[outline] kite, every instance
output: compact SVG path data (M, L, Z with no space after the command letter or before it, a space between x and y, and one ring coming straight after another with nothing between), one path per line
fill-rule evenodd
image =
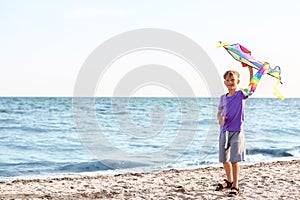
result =
M217 46L217 48L222 47L224 47L231 56L236 60L240 62L241 62L243 67L250 67L254 68L258 70L257 72L252 78L248 87L244 89L242 91L248 95L252 95L255 90L257 85L261 78L264 74L267 74L275 78L278 80L275 86L274 87L274 95L279 98L283 100L285 97L278 91L277 86L281 83L282 85L281 78L281 70L279 66L274 67L276 68L271 68L268 62L263 63L259 61L255 60L250 51L241 45L237 43L238 44L233 44L231 45L227 43L222 43L220 42Z

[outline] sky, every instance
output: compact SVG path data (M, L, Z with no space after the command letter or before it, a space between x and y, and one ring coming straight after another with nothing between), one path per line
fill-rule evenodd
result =
M241 87L248 85L248 71L237 62L223 49L217 49L216 44L220 41L232 43L239 43L251 50L254 57L263 62L268 61L272 67L281 66L283 83L278 89L288 98L300 98L300 91L298 87L300 70L299 51L300 42L299 37L300 5L299 1L293 0L280 1L260 0L247 1L235 0L154 0L150 1L142 0L108 0L54 0L50 1L32 0L0 0L0 96L73 96L76 80L83 64L91 53L100 45L111 38L119 34L137 29L147 28L168 29L184 35L198 44L205 50L216 66L221 82L222 74L229 69L238 70L241 74ZM101 95L111 95L115 85L132 68L123 66L131 66L144 65L153 62L170 66L179 69L177 65L186 65L180 59L158 52L138 52L118 60L112 65L108 75L102 77L101 88L94 94ZM188 79L197 96L209 96L204 81L193 77L193 72L188 67L178 72ZM140 87L135 92L135 96L172 96L172 92L158 85ZM253 97L273 97L273 88L277 80L267 75L261 82Z

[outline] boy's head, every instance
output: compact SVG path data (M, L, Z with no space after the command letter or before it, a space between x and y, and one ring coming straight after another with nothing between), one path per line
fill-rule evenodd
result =
M226 78L230 78L232 76L236 76L236 77L239 81L240 75L237 71L233 70L229 70L225 72L223 76L224 80L226 80Z
M225 72L223 77L224 79L224 83L229 90L236 90L237 88L238 83L239 85L240 79L239 81L240 75L237 71L233 70L229 70Z

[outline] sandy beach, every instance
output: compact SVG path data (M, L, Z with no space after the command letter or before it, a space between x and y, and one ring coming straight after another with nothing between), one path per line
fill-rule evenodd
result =
M111 176L84 177L78 178L59 178L44 180L19 180L11 182L4 182L0 183L0 195L1 199L233 199L226 196L229 190L219 191L215 191L216 184L224 178L223 167L207 167L205 168L178 170L173 169L165 171L152 173L134 173L122 174ZM281 161L270 163L259 163L252 165L241 165L241 172L240 185L241 193L237 199L299 199L300 195L300 160L292 161Z

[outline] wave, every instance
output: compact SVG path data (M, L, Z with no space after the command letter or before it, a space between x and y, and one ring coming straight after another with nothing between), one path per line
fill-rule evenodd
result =
M106 160L102 162L95 160L96 161L80 162L75 162L61 163L46 161L31 162L9 163L0 163L1 170L0 171L0 177L10 177L19 176L24 174L31 175L49 174L56 173L54 174L65 173L78 173L93 172L111 170L122 169L126 169L140 167L144 167L148 165L130 161L116 160Z
M247 149L247 155L258 155L256 154L268 155L272 157L293 157L294 155L288 152L291 150L287 149L266 149L254 148L252 149Z
M58 169L57 170L61 172L77 172L75 173L82 172L91 172L107 170L113 170L112 168L107 166L99 161L96 161L92 162L88 162L76 163L66 164L62 166L58 167Z
M126 169L140 167L144 167L148 165L136 162L119 160L106 160L104 161L96 161L86 162L72 163L64 165L58 168L57 171L64 172L72 172L77 173L90 172L103 171L107 170Z
M10 111L5 109L0 109L0 113L10 113Z
M0 163L0 168L1 166L2 170L0 170L0 177L11 177L23 175L25 174L30 175L34 175L40 174L46 171L51 171L49 170L54 168L52 167L56 164L53 162L46 161L41 161L39 162L30 162L10 163Z

